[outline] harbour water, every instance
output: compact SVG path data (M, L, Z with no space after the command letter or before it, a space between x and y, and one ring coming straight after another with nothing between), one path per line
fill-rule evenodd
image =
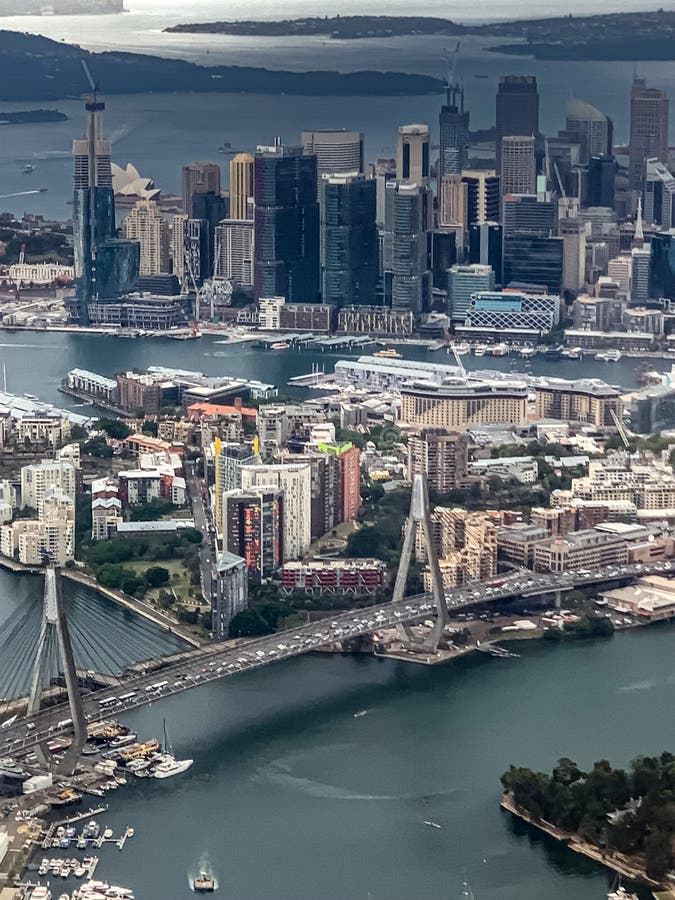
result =
M310 372L313 364L321 365L330 374L336 361L346 355L305 350L269 351L255 348L248 342L227 344L223 337L206 336L194 341L178 341L168 338L144 337L128 340L93 334L46 332L0 332L0 363L6 365L7 389L11 392L32 394L43 400L68 408L83 407L78 401L60 393L58 388L64 375L75 367L92 370L107 376L130 369L158 365L200 371L210 375L225 375L254 379L276 384L282 393L305 397L311 395L307 390L288 387L289 377ZM467 356L461 358L466 369L493 369L506 372L530 371L535 375L550 375L564 378L597 377L628 390L637 386L637 371L646 360L624 357L617 363L603 363L588 355L581 360L559 359L552 363L540 355L527 362L516 356L496 358ZM398 347L406 358L453 365L455 360L444 352L429 352L423 345ZM649 367L662 372L670 371L672 360L648 359Z
M117 833L132 824L137 834L121 854L113 849L101 850L97 877L133 887L139 900L179 899L191 896L188 879L207 859L218 879L222 896L253 900L361 900L460 899L465 873L478 900L605 900L610 878L602 868L529 831L499 810L499 776L512 762L548 771L563 754L585 766L602 757L623 765L640 753L654 754L675 745L675 721L663 712L672 702L675 679L672 668L673 624L621 633L609 640L566 643L526 642L518 646L518 659L469 658L431 669L391 661L326 655L297 659L190 691L128 715L125 721L145 736L160 735L165 717L176 756L196 759L188 773L166 780L136 779L106 798L111 807L104 821ZM20 586L18 576L0 575L0 610Z

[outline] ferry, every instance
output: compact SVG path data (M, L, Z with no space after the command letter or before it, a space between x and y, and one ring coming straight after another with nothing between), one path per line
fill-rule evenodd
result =
M612 349L607 351L597 353L594 358L597 361L613 362L617 362L621 360L623 354L618 350Z
M270 350L285 350L291 347L289 343L284 341L280 341L274 343L270 345Z
M562 345L555 347L549 347L545 350L544 355L545 359L548 361L558 360L561 356L562 350L564 349Z
M393 348L387 348L377 351L373 354L375 357L389 359L401 359L403 355Z
M205 872L201 872L199 876L193 879L193 890L197 893L211 893L215 891L215 879Z

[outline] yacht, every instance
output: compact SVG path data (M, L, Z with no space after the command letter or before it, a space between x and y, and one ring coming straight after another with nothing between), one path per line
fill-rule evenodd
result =
M177 760L172 755L167 753L162 755L160 762L153 768L152 776L156 778L163 779L182 773L189 769L193 763L193 759Z
M490 355L494 357L501 357L509 354L509 349L508 344L503 343L494 344L490 350Z
M529 359L535 356L537 352L536 348L531 345L525 345L520 349L519 354L522 358Z
M470 345L466 342L455 342L451 345L454 349L454 352L458 355L467 355L470 351Z
M636 894L628 892L620 883L615 889L610 890L607 896L607 900L639 900Z
M561 356L565 358L574 359L580 359L582 356L582 348L578 347L571 348L567 348L561 351Z
M621 360L623 354L618 350L612 349L607 351L597 353L594 358L598 361L613 362L617 362Z

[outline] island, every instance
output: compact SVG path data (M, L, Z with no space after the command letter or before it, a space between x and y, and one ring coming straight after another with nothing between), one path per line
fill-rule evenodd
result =
M180 24L166 28L166 32L266 36L318 36L333 40L352 40L368 38L384 38L411 35L447 35L460 37L465 34L507 38L512 42L488 47L491 52L532 56L541 59L572 60L582 59L603 60L675 60L675 12L660 10L651 12L617 13L583 16L568 16L466 25L448 19L420 16L338 16L312 17L274 21L253 21L249 20Z
M34 110L23 110L8 112L0 111L0 125L12 125L42 123L50 123L67 120L68 116L64 113L58 110L52 109L36 109Z
M581 853L612 869L627 878L654 886L664 885L674 870L675 807L672 800L675 787L675 754L665 752L656 757L640 756L632 761L628 770L613 768L607 760L596 761L590 771L583 771L571 759L561 758L550 775L525 768L512 766L501 777L504 793L501 805L508 812Z
M0 101L42 101L82 95L87 88L81 62L85 60L106 94L162 93L184 91L222 93L281 94L324 96L366 95L375 96L418 95L441 92L444 86L441 80L430 76L397 72L362 71L346 73L323 71L294 72L251 67L221 66L208 67L181 60L127 52L110 52L90 53L77 46L39 36L0 29L0 51L4 76L0 83Z

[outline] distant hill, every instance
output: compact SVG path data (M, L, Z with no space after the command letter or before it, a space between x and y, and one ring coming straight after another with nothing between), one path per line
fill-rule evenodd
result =
M330 71L293 72L244 67L204 67L186 61L125 52L90 53L76 46L39 36L3 30L0 34L0 100L8 101L51 100L82 95L88 89L81 62L84 58L106 94L191 91L198 92L316 95L413 95L441 92L444 82L432 77L405 73L364 71L344 74Z

